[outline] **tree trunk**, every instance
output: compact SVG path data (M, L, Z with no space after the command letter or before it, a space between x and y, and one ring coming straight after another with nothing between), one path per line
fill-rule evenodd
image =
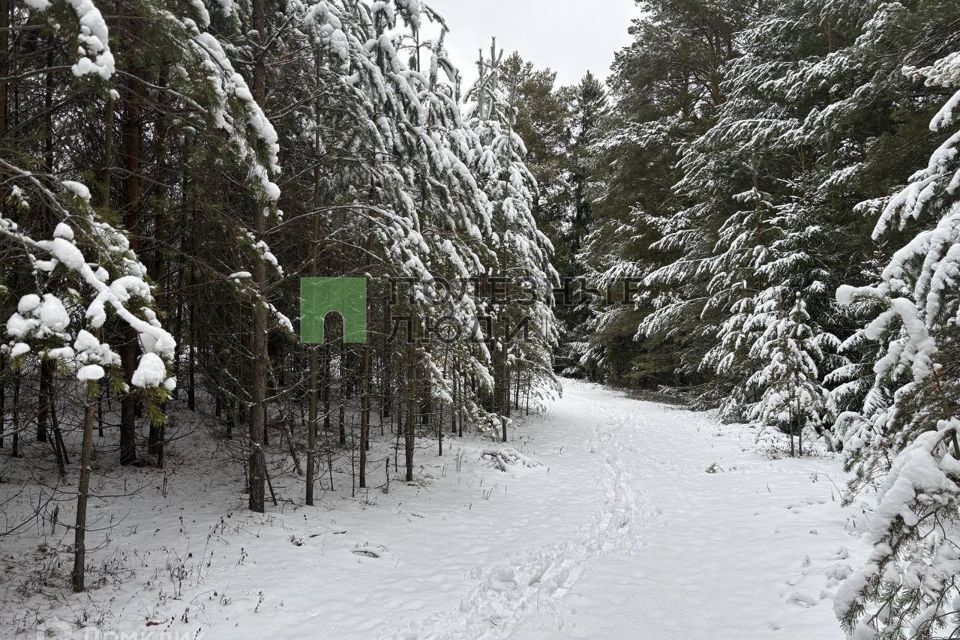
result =
M0 448L4 447L4 437L6 425L6 374L7 376L6 359L4 356L0 355Z
M508 360L508 346L505 333L502 345L501 361L502 371L500 380L501 384L499 389L500 395L499 403L500 407L502 428L502 442L506 443L508 440L508 421L510 414L510 390Z
M324 416L323 425L324 432L331 432L331 378L330 367L331 361L330 354L331 346L325 334L321 350L322 361L321 362L321 372L323 407Z
M337 386L339 403L338 408L338 417L339 445L345 448L347 444L346 431L345 412L347 399L345 367L345 347L341 337L339 343L339 361L338 382Z
M370 352L369 345L364 344L362 348L362 376L361 399L361 425L360 440L359 463L359 488L366 488L366 476L367 454L369 439L370 397L370 383L369 379L370 373Z
M456 360L454 360L453 372L451 377L452 381L453 392L451 412L451 434L457 435L457 409L459 405L460 397L460 385L458 376L456 370Z
M165 106L166 97L164 91L167 81L166 66L161 69L158 83L159 89L156 100L158 116L156 125L154 157L155 165L155 189L157 193L155 200L154 217L153 267L152 274L157 286L156 302L157 310L163 315L167 311L166 282L167 261L165 247L167 240L167 216L164 187L167 182L165 163L167 128L167 116ZM148 439L148 453L158 456L158 466L162 468L161 455L163 444L163 420L151 419ZM167 413L165 404L160 408L162 413Z
M250 448L249 469L250 482L249 507L251 511L264 513L265 486L266 468L263 448L265 428L268 356L267 347L268 314L266 306L256 303L253 310L253 323L252 350L253 354L252 395L253 406L249 429ZM266 103L266 72L264 59L266 40L265 0L252 0L252 20L257 39L256 58L253 75L253 98L263 107ZM254 265L254 284L261 296L266 297L268 286L265 260L258 255ZM253 213L255 235L259 239L264 237L267 225L265 203L256 200Z
M385 339L383 357L383 378L382 382L383 388L381 413L384 418L391 417L391 408L393 400L392 374L392 345ZM386 337L390 336L391 330L391 307L388 295L386 297L387 301L385 305L384 322L384 330L383 335Z
M52 380L54 363L47 360L42 360L40 367L40 378L37 417L37 432L36 436L37 442L46 442L47 438L49 415L50 410L49 403L49 388L52 384Z
M189 411L196 411L196 344L197 340L196 311L197 284L193 272L193 267L191 266L190 271L191 275L190 278L191 292L188 312L189 318L188 373L187 403Z
M505 417L510 418L512 413L511 408L511 373L509 365L509 346L507 340L505 331L504 339L502 347L503 384L502 389L503 396L502 401L502 410Z
M316 458L318 415L318 360L318 347L314 346L309 349L309 392L308 439L306 471L306 504L312 506L314 502L314 485L316 473Z
M801 458L803 454L802 443L802 436L803 420L801 410L800 402L798 397L797 404L797 434L798 454Z
M513 409L519 412L520 410L520 401L521 381L522 377L516 370L513 377L514 379L514 398Z
M125 188L123 214L123 224L130 236L131 249L139 253L141 246L141 217L143 192L142 183L142 155L143 121L140 70L132 67L125 77L125 103L123 129ZM136 370L139 351L138 334L131 326L124 330L124 343L121 348L121 356L127 390L122 399L120 433L120 463L125 466L137 462L136 441L136 421L138 409L139 395L132 386L132 379ZM133 16L128 27L127 44L133 49L136 45L139 18Z
M6 79L9 71L8 55L9 37L10 0L0 0L0 155L8 158L8 153L5 148L7 137L7 110L8 98L7 89L8 83ZM5 388L7 368L6 357L0 356L0 410L0 448L4 447L3 437L5 426ZM7 194L5 188L0 194L0 215L4 214Z
M54 43L53 38L48 38L46 62L48 70L45 76L43 127L44 150L43 163L45 171L52 174L54 165L53 146L53 103L54 81L53 72L49 70L53 67L54 61L53 55ZM49 389L51 385L55 363L46 360L41 363L37 421L37 442L46 442L48 437L47 430L50 409L49 402Z
M88 383L87 390L87 399L84 417L82 443L75 529L74 556L74 566L72 576L72 585L75 592L84 592L86 515L89 490L93 444L93 430L96 417L96 398L98 394L96 383Z
M0 0L0 140L0 144L5 143L8 130L8 88L9 60L8 56L9 38L10 12L11 0ZM5 151L3 156L8 157Z
M13 390L12 424L13 436L12 435L11 457L16 458L20 457L19 442L19 428L20 430L19 418L20 376L14 377Z
M406 473L405 478L408 483L414 480L413 472L416 422L417 388L416 378L417 374L416 352L415 347L411 347L409 354L407 389L407 415L405 427L405 461Z
M112 182L112 177L114 161L114 133L115 107L113 93L106 98L104 120L104 151L101 172L100 201L102 206L109 207L111 202Z
M53 385L47 386L47 401L53 436L53 445L59 469L60 475L65 477L66 473L66 467L69 463L69 458L66 449L59 423L56 405Z

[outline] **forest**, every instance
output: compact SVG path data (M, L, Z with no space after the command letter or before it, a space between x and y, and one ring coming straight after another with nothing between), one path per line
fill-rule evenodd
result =
M422 0L0 0L0 479L0 546L19 558L50 528L65 564L43 587L84 593L102 587L90 567L102 548L93 510L130 498L126 483L153 483L189 460L224 479L252 515L323 504L328 493L356 498L424 482L427 461L480 441L479 458L503 469L542 466L519 445L572 385L595 384L714 416L719 425L752 425L758 443L780 443L785 458L832 456L843 462L845 508L875 496L864 555L832 598L837 633L856 640L954 638L960 630L960 1L950 0L640 0L627 47L617 51L608 76L588 72L578 84L563 87L552 69L510 52L523 44L491 39L467 83L446 49L458 31ZM365 280L365 339L352 340L347 314L329 314L317 340L306 340L301 284L312 278ZM219 459L200 462L204 447L216 447Z

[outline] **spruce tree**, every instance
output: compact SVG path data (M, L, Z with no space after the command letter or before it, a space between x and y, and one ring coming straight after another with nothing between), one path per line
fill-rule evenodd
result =
M767 303L774 318L751 350L751 356L763 365L750 379L748 385L762 391L758 401L751 411L751 419L763 425L775 426L790 435L790 455L803 455L803 431L808 427L818 427L828 420L831 409L829 391L822 386L819 365L824 358L803 299L798 295L792 306L787 309L789 302L788 292Z
M960 503L960 475L957 470L960 385L951 364L956 361L958 297L957 288L960 205L955 189L959 173L957 120L960 92L954 94L931 121L930 129L948 136L923 169L912 176L910 184L889 200L873 234L877 239L903 227L918 225L918 232L892 256L875 287L842 287L837 295L842 303L880 310L863 332L864 339L879 341L882 349L874 365L874 384L860 412L843 415L841 422L849 466L856 472L855 489L879 474L885 474L871 534L875 548L865 566L845 583L836 601L836 611L852 635L859 637L928 639L954 634L957 628L957 555L954 531ZM923 78L928 86L956 89L960 86L960 55L952 53L923 68L907 67L909 77Z

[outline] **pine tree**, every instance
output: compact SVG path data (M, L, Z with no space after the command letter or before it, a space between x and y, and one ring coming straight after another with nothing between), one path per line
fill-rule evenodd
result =
M705 216L691 206L689 195L673 187L683 177L678 165L683 147L712 126L718 108L724 104L723 71L727 62L739 53L736 33L756 17L753 3L646 2L644 14L632 26L633 44L617 54L612 82L611 105L598 165L592 227L583 254L592 287L604 289L627 278L644 281L634 306L597 306L586 327L593 337L581 360L589 367L598 367L608 380L645 385L697 381L699 362L705 352L697 305L690 303L671 277L651 277L659 268L676 263L688 246L713 247L710 225L689 229ZM702 292L691 292L690 297L700 299Z

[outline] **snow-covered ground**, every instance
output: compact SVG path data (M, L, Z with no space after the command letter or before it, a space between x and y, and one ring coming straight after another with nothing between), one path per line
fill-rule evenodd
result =
M504 473L483 462L481 454L491 443L450 440L441 459L434 448L419 451L419 481L348 498L351 488L325 493L319 507L302 507L301 486L277 478L281 494L291 500L265 516L245 512L239 466L183 454L189 440L173 446L165 482L151 469L125 481L146 485L131 497L93 505L98 517L91 562L102 585L77 597L59 588L69 569L68 535L50 532L43 522L3 542L0 558L8 572L0 582L0 637L36 638L38 627L51 629L47 637L262 639L558 639L729 640L774 639L823 640L841 637L830 603L838 583L867 553L860 538L869 517L861 508L842 508L839 497L845 478L835 458L773 459L756 452L755 432L748 427L719 425L708 415L637 400L598 386L567 381L564 396L544 416L528 419L510 445L543 466L511 466ZM382 463L388 452L385 441L371 456Z

